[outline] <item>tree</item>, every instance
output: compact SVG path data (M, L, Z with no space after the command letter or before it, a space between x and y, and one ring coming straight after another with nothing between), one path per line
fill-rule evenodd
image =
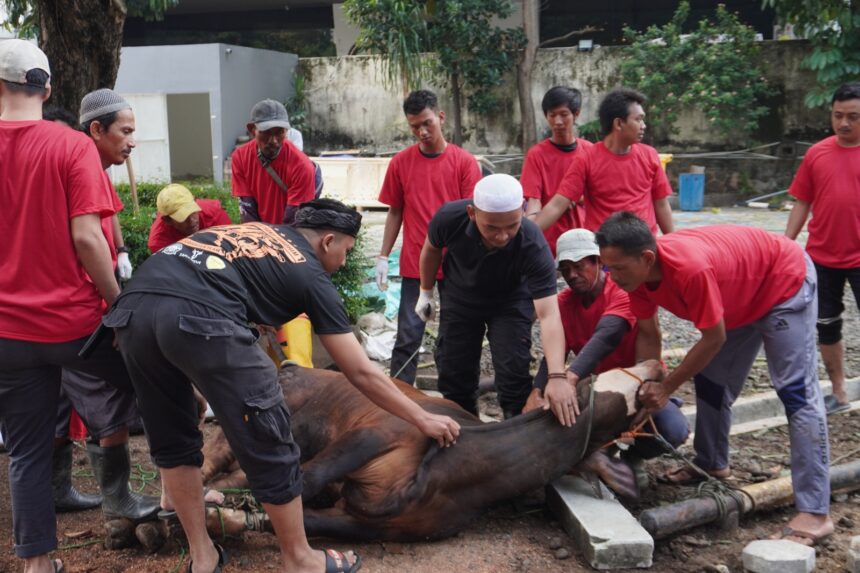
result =
M522 149L524 153L537 142L537 129L534 114L534 105L531 93L531 72L539 45L540 28L539 30L540 9L539 0L522 0L523 28L525 39L525 45L522 50L517 68L517 87L522 123Z
M840 85L849 81L856 81L860 75L860 2L854 0L763 0L763 6L774 8L778 16L783 22L792 24L802 37L806 37L812 44L812 53L803 60L804 66L816 72L818 84L810 89L804 101L808 107L816 107L828 104L832 94Z
M621 65L621 76L627 85L643 92L649 98L647 123L665 134L671 133L679 112L684 109L697 109L704 114L712 126L728 137L747 134L758 126L758 120L768 109L759 102L770 91L755 62L758 51L754 30L742 23L722 5L717 6L713 21L702 19L690 34L682 35L682 29L689 16L689 2L684 0L679 5L671 21L662 27L652 26L642 33L625 27L625 39L631 43Z
M20 36L38 37L40 48L48 55L52 73L52 104L76 112L84 95L95 89L114 86L119 65L123 26L128 15L154 19L162 17L165 10L176 4L177 0L51 0L2 0L9 15L4 27L18 29Z
M504 76L514 65L514 54L522 47L523 37L520 29L502 29L491 25L492 18L504 18L512 13L511 0L371 0L346 0L345 5L348 17L361 29L358 43L363 49L386 56L388 85L400 84L404 92L417 88L431 73L443 80L452 98L452 140L459 144L463 140L462 112L465 103L474 113L485 114L498 105L498 96L493 90L503 82ZM424 52L435 52L436 58L424 58Z

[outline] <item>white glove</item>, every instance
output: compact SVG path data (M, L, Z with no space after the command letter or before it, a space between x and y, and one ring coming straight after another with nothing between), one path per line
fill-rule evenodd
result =
M432 320L435 316L435 303L433 299L433 290L420 289L420 294L415 309L416 314L425 322Z
M388 261L388 257L383 255L378 255L375 271L375 279L378 287L382 292L388 289L388 272L389 268Z
M131 279L133 271L132 265L130 261L128 253L123 252L117 255L117 269L120 280L125 281Z

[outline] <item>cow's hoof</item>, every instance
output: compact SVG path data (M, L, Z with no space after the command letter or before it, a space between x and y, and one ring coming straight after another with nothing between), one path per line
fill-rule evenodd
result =
M105 548L113 550L131 547L137 544L137 539L135 535L135 526L133 522L126 518L120 518L107 521L104 526L106 534L104 544Z
M144 548L151 553L155 553L163 547L167 539L167 526L163 521L157 522L149 522L138 525L135 529L135 534L136 538Z

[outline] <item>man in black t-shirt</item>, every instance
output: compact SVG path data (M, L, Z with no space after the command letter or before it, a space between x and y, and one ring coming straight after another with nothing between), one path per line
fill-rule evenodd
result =
M288 413L273 363L256 343L257 334L247 324L281 324L306 311L321 341L349 380L379 406L419 427L423 433L447 447L458 437L459 427L451 418L428 413L403 395L365 355L351 330L343 304L328 275L343 265L360 227L361 215L335 200L319 199L302 205L296 215L296 227L255 223L210 228L191 235L151 256L139 269L113 309L104 318L105 325L116 329L118 342L134 384L151 451L189 541L191 558L199 571L215 571L224 560L221 548L213 545L206 532L200 467L202 442L192 384L209 401L256 498L270 517L281 548L284 570L350 571L357 558L331 551L321 554L310 549L304 534L301 497L302 479L298 447L292 439Z
M478 387L482 341L486 332L490 344L500 405L506 418L520 413L532 388L529 370L532 319L536 310L541 327L541 338L549 370L549 381L545 394L547 403L562 424L573 425L578 408L570 375L564 367L565 351L563 330L557 300L555 263L543 234L535 224L523 218L523 197L521 184L509 175L497 174L482 179L475 187L474 199L450 202L439 209L429 224L428 235L420 256L421 291L415 311L426 321L433 315L432 292L437 271L444 254L443 270L446 280L440 287L441 312L436 353L439 391L446 397L477 415L476 392Z

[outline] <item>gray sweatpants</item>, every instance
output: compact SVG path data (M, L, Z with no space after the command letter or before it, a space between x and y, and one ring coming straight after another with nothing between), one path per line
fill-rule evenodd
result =
M719 353L695 379L697 410L694 446L696 453L695 463L704 469L723 469L729 466L729 432L731 424L731 406L741 392L756 357L763 344L773 386L784 405L789 424L792 474L795 504L798 511L826 515L829 511L829 447L826 417L817 374L816 325L817 314L816 273L811 260L806 256L806 278L797 293L786 301L772 308L770 312L754 323L728 331L726 341Z

